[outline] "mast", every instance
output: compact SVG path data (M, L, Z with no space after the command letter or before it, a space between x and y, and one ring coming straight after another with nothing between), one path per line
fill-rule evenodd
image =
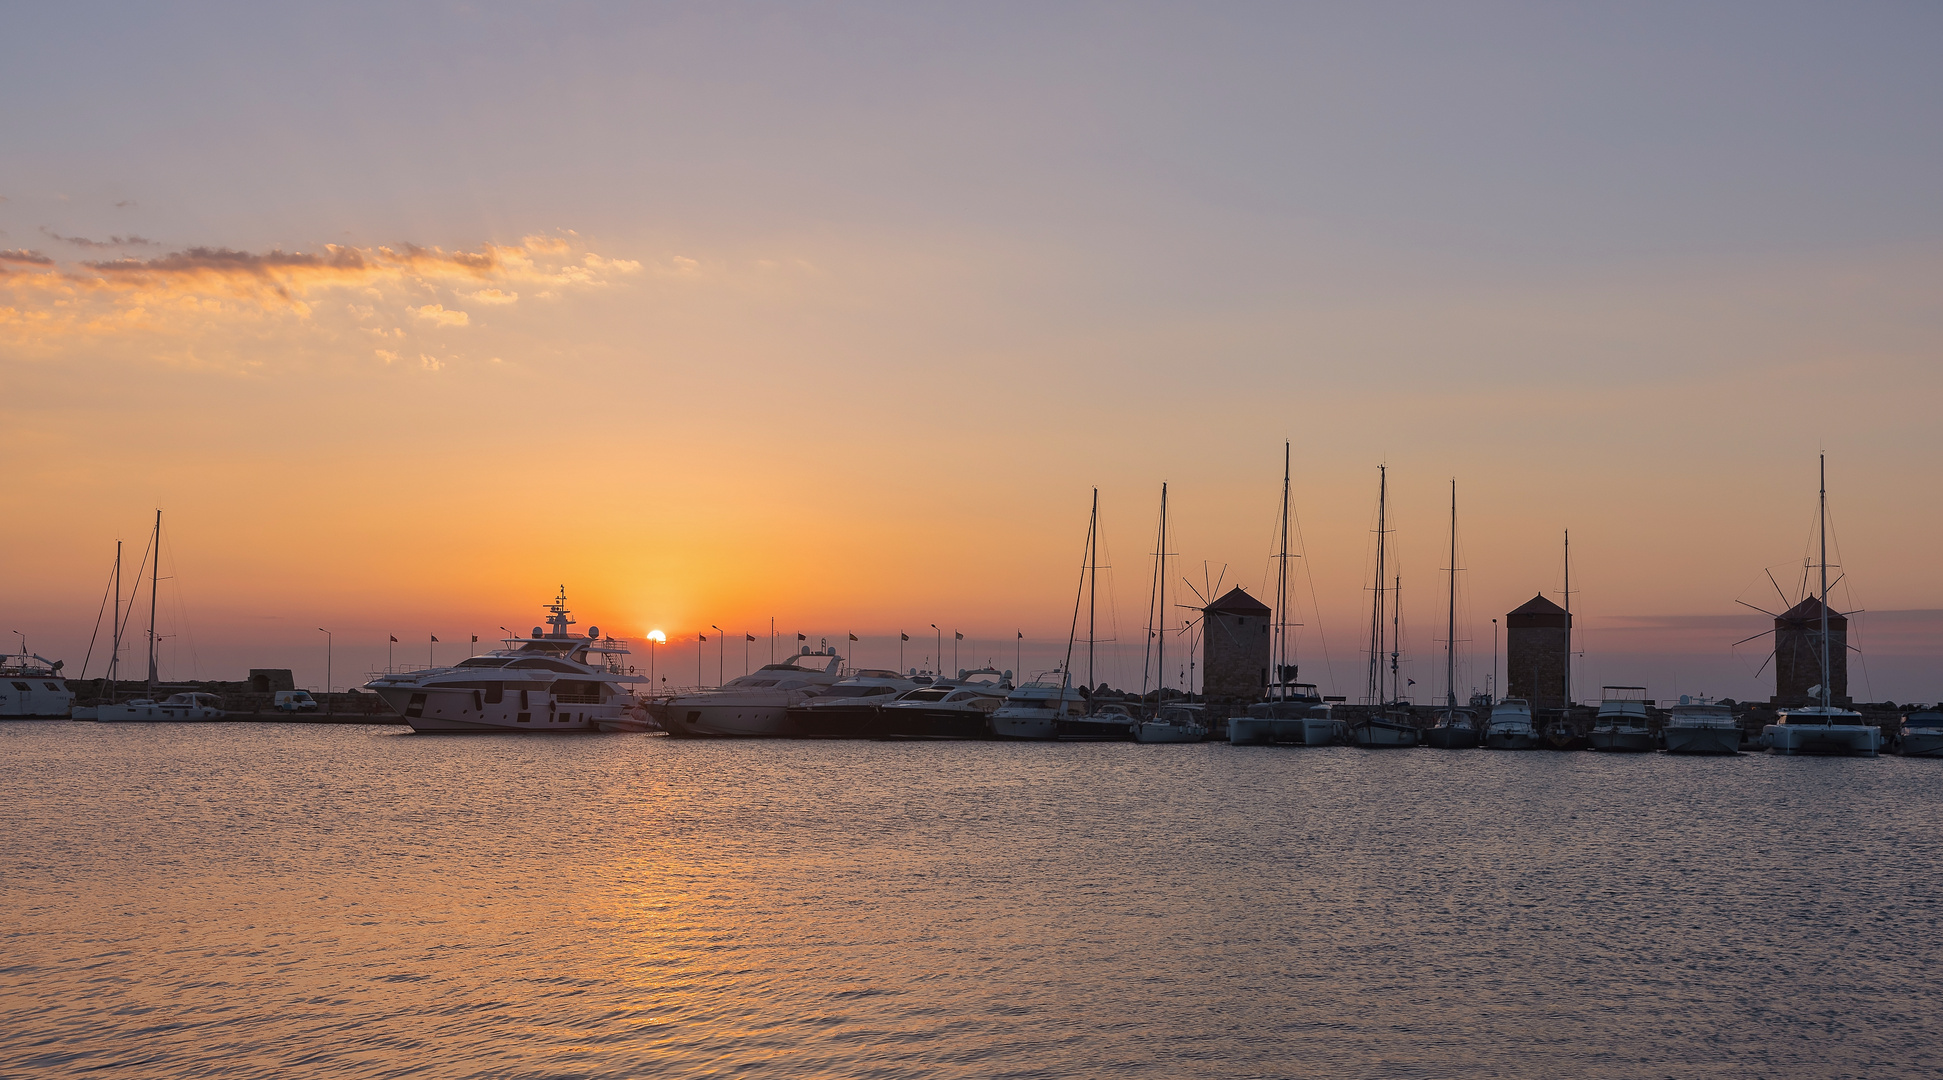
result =
M123 543L118 538L114 571L114 621L112 625L113 637L113 650L108 668L107 699L109 703L113 703L115 696L115 685L118 678L118 664L121 645L121 616L120 595L122 551Z
M1454 625L1455 579L1457 555L1455 533L1457 521L1456 512L1455 478L1451 482L1450 563L1449 590L1447 608L1447 709L1454 710L1457 704L1454 688Z
M1366 703L1373 706L1381 703L1382 689L1381 657L1384 651L1384 637L1383 618L1386 595L1386 590L1383 584L1386 576L1385 560L1387 489L1387 465L1379 465L1379 509L1373 607Z
M151 567L151 613L148 632L149 642L147 677L148 694L153 697L158 680L156 646L156 625L157 591L156 586L159 581L159 555L161 510L157 509L153 540L154 556Z
M1825 451L1819 458L1820 487L1818 517L1820 555L1821 599L1820 619L1821 623L1820 660L1822 679L1821 694L1823 710L1830 708L1832 694L1829 637L1826 513L1826 482Z
M1167 614L1166 599L1167 497L1167 483L1162 483L1157 572L1157 588L1156 603L1159 609L1160 623L1156 639L1156 674L1157 680L1154 717L1159 716L1164 697L1165 677L1165 641Z
M1281 513L1276 606L1277 622L1277 651L1274 683L1279 687L1277 698L1284 701L1288 696L1289 667L1288 662L1288 575L1287 570L1289 530L1291 509L1290 470L1290 443L1285 439L1285 466Z
M1402 688L1402 678L1400 674L1400 574L1395 579L1391 610L1393 625L1391 644L1390 661L1392 680L1392 703L1403 701Z
M1566 648L1564 662L1564 706L1569 710L1571 703L1572 622L1570 604L1569 529L1564 532L1564 561L1566 632Z
M1089 524L1088 543L1089 573L1088 578L1089 634L1088 641L1088 675L1087 684L1090 694L1095 682L1094 662L1095 658L1096 626L1097 548L1097 509L1098 497L1097 488L1094 487L1092 512Z

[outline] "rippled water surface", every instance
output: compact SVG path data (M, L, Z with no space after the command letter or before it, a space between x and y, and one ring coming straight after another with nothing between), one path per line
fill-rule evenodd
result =
M164 726L22 723L0 726L0 1076L1006 1076L1932 1076L1943 1074L1938 804L1943 762L1272 748L1198 746L685 742L642 736L426 738L387 728L239 724Z

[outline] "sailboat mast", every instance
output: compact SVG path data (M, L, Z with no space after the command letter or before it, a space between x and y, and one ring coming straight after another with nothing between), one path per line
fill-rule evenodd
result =
M1160 612L1159 627L1156 640L1156 650L1157 680L1155 706L1155 714L1157 718L1163 701L1165 682L1165 641L1167 612L1166 603L1167 492L1167 484L1163 481L1159 530L1157 599Z
M1392 702L1403 701L1402 686L1402 678L1400 674L1400 574L1395 579L1391 610L1393 624L1391 642L1390 661L1392 680Z
M1097 573L1097 511L1098 495L1096 487L1093 491L1093 505L1089 526L1088 550L1089 564L1088 587L1089 622L1088 651L1088 674L1087 685L1090 689L1095 683L1096 601Z
M1385 559L1387 484L1387 465L1379 465L1379 513L1378 522L1368 680L1366 694L1366 703L1373 706L1379 704L1382 695L1381 658L1384 650L1383 619L1385 595Z
M1564 705L1569 708L1571 704L1571 683L1572 637L1569 543L1569 529L1564 532L1564 562L1566 633L1566 649L1564 661Z
M1450 559L1449 592L1447 606L1447 708L1455 709L1457 703L1454 688L1454 625L1455 579L1457 555L1455 533L1457 521L1456 508L1455 481L1453 477L1451 484Z
M1274 682L1282 688L1277 695L1281 700L1287 698L1288 662L1288 595L1287 568L1290 513L1290 443L1285 439L1285 468L1281 512L1280 548L1278 557L1277 614L1277 652Z
M1826 510L1826 474L1825 452L1820 455L1820 488L1818 513L1820 557L1821 595L1820 632L1821 691L1823 709L1829 708L1832 698L1829 635Z
M159 555L161 510L157 509L153 538L153 560L151 566L151 613L148 633L149 643L147 678L148 689L152 698L158 681L157 664L156 613L157 584L159 580Z
M123 544L122 540L117 540L114 573L114 597L113 650L108 668L107 691L107 699L111 704L114 700L115 686L118 677L118 666L122 631L120 597L122 553Z

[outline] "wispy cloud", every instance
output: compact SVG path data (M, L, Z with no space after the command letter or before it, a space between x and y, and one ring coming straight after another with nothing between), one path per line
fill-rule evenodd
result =
M429 321L441 326L466 326L469 321L469 314L462 310L448 310L441 304L432 304L413 308L413 313L421 319Z
M43 266L51 266L55 263L54 259L40 252L24 249L0 250L0 263L16 263Z
M65 236L55 232L45 226L41 226L39 231L50 238L86 249L117 249L131 247L146 247L159 246L156 242L136 235L126 237L111 235L106 242L83 237Z

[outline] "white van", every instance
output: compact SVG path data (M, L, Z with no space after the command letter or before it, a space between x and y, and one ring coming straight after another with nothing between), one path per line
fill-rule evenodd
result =
M278 711L292 712L317 710L318 704L308 691L277 691L274 700L274 706Z

